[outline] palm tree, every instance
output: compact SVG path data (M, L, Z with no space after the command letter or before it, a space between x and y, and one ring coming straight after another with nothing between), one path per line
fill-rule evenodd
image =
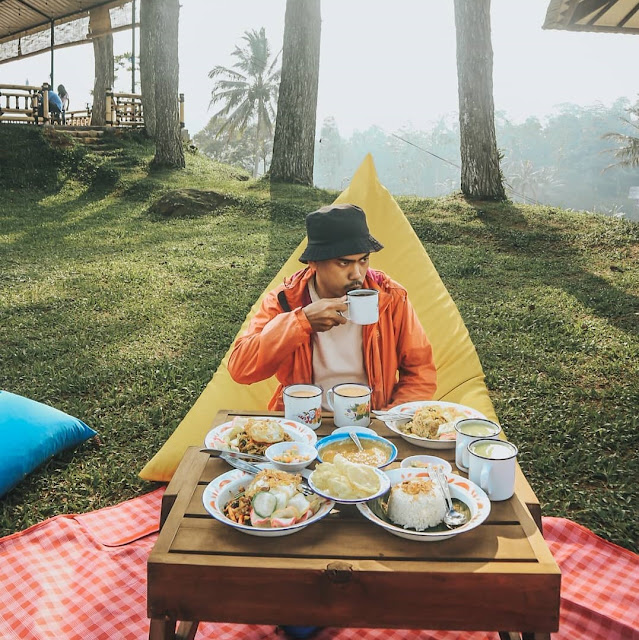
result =
M242 48L236 46L232 54L237 60L231 69L217 65L208 74L211 79L218 78L212 91L210 105L219 102L225 103L223 108L213 115L225 119L217 133L218 137L225 131L230 139L235 131L243 132L256 117L257 121L254 140L254 158L253 177L257 177L260 157L260 143L264 130L271 136L279 84L280 70L276 67L279 54L271 60L270 49L265 33L265 28L261 28L259 32L255 30L245 32L243 38L247 45Z
M607 150L614 155L618 161L608 166L605 170L615 167L628 167L632 168L639 167L639 137L626 134L612 132L604 135L603 138L613 140L619 144L619 148ZM629 118L621 118L623 122L631 126L639 132L639 100L636 105L627 109L628 113L636 118L636 122Z

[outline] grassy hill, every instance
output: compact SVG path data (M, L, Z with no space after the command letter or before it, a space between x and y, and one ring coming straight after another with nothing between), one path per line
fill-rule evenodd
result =
M153 488L136 474L172 433L212 376L253 302L304 235L304 213L331 201L337 193L301 187L271 187L268 182L251 180L240 170L214 163L197 154L188 154L186 171L149 173L152 146L141 136L108 139L102 153L89 152L61 135L30 127L1 125L0 130L0 187L2 194L0 226L0 388L46 402L83 419L100 433L101 444L90 442L52 459L0 500L0 535L8 534L55 514L81 512L113 504ZM571 517L611 541L637 551L639 527L636 509L639 461L639 225L600 216L571 213L547 207L468 202L456 195L440 199L397 198L461 311L486 372L491 397L509 438L520 446L520 463L542 503L544 515Z

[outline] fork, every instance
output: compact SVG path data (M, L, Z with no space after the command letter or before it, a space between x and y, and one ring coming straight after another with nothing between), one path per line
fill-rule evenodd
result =
M261 468L249 462L233 457L227 456L222 453L219 457L226 461L229 465L253 475L255 475L263 470ZM309 485L307 479L301 476L300 491L304 496L310 496L314 494L314 492ZM232 498L234 499L240 496L244 492L241 492Z
M404 412L390 410L386 411L379 411L373 410L372 413L379 419L383 421L388 420L411 419L415 414L415 410L408 410Z

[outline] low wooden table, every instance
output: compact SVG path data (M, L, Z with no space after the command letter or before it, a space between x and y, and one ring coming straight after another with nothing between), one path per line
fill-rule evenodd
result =
M416 542L396 537L369 522L352 506L337 505L331 515L288 537L264 538L246 535L213 519L203 508L202 495L207 484L230 467L191 446L186 453L163 497L160 534L148 560L148 615L151 619L150 639L194 638L199 620L262 624L285 624L331 626L499 631L504 639L517 637L548 638L559 625L560 572L537 526L542 521L538 503L520 469L517 476L515 495L510 500L493 503L487 522L468 532L440 542ZM428 453L447 458L454 465L454 449L436 451L416 448L386 428L384 424L375 420L372 426L399 447L398 461L411 454ZM254 412L220 411L211 426L219 425L237 415L266 415ZM327 416L317 433L320 437L333 431L332 417Z

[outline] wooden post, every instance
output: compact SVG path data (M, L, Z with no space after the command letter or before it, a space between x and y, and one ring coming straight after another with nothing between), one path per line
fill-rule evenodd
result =
M131 92L135 94L135 57L136 42L135 35L135 24L136 4L136 0L133 0L132 5L132 20L131 24L132 36L132 48L131 59L132 73Z
M55 43L54 28L54 22L55 21L51 20L50 25L50 32L51 50L50 69L50 73L51 87L55 86L54 83L54 47Z
M184 108L185 110L184 101L184 94L182 93L180 94L179 95L179 109L180 127L183 128L185 127L185 113Z
M113 123L112 111L113 107L113 91L106 91L106 109L105 116L106 126L114 126Z
M43 83L42 88L42 102L43 112L42 116L43 120L43 124L49 123L49 102L48 95L49 87L48 83Z

